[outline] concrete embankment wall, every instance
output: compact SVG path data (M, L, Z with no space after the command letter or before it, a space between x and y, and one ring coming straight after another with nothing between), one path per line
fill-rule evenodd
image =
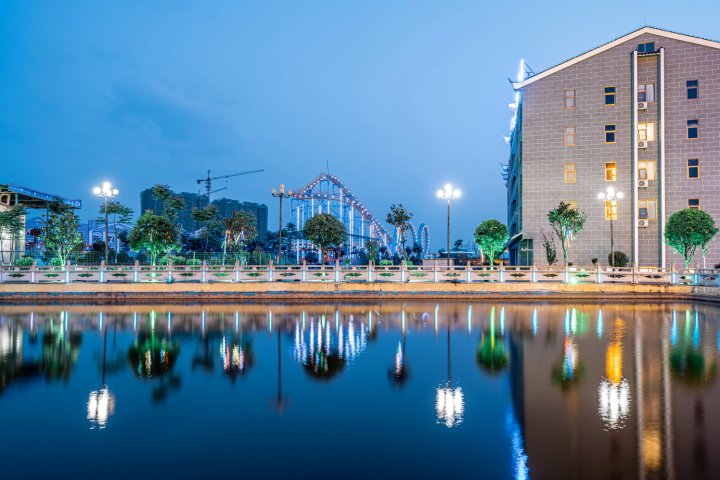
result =
M260 282L256 283L137 283L0 284L0 303L55 302L72 301L106 303L118 303L140 301L164 301L168 302L267 299L288 299L349 300L365 298L370 299L416 299L421 298L490 299L519 300L544 298L596 300L601 299L630 301L635 300L672 299L720 301L720 288L697 287L682 285L522 283L312 283L286 282Z

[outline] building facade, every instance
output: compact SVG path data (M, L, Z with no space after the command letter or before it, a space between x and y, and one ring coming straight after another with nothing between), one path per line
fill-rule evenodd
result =
M234 211L242 211L253 214L256 219L256 225L259 239L265 238L268 231L268 210L266 205L250 202L241 202L237 200L225 198L222 198L211 202L213 205L217 206L219 213L222 218L230 218Z
M543 239L553 237L546 213L564 200L588 215L585 226L572 243L568 260L587 265L594 257L606 265L610 251L610 219L613 218L615 250L625 252L632 263L642 266L669 266L683 260L663 243L666 220L673 213L686 208L699 208L720 220L720 78L720 43L650 27L645 27L537 74L527 72L522 67L520 78L513 84L516 94L508 164L503 173L507 184L508 224L511 236L509 247L511 264L546 264ZM597 198L608 186L625 195L614 205ZM720 262L720 246L712 245L706 259L708 266Z

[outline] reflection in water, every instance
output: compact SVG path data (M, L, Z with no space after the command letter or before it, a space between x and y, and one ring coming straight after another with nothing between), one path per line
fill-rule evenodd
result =
M606 367L605 378L601 380L598 390L599 406L599 414L604 423L606 430L620 429L624 427L626 419L630 412L630 387L628 382L623 376L623 349L622 342L625 331L625 322L621 319L617 319L611 331L611 340L606 350Z
M720 478L717 430L720 395L717 372L720 308L708 305L599 305L436 303L386 301L381 304L275 305L250 304L237 306L107 306L103 315L92 306L0 307L0 419L6 439L13 439L16 455L34 450L33 440L54 431L69 438L50 450L68 455L68 449L89 449L88 439L72 432L91 427L116 454L104 460L134 458L128 432L159 431L176 422L175 442L158 442L153 448L165 458L173 458L173 445L199 438L221 459L237 454L230 439L240 431L253 440L243 460L254 478L268 459L264 454L278 437L329 425L352 434L359 448L373 448L379 438L393 438L393 451L383 458L383 466L399 460L413 477L441 478L436 458L416 453L431 444L438 455L457 455L462 478L476 474L477 461L498 468L487 478ZM331 461L349 461L339 441L324 446ZM178 459L157 466L179 477L187 464ZM61 411L48 412L35 407L49 401ZM384 407L360 416L370 401ZM464 457L469 437L478 447ZM152 404L151 415L143 411L151 399L167 401ZM339 382L319 386L306 378ZM49 476L54 472L40 465L37 473ZM244 379L235 390L223 378L233 381ZM278 461L281 476L293 475ZM445 427L431 428L430 417ZM180 391L181 375L187 375L187 383ZM217 472L231 474L230 464ZM288 386L294 397L289 410ZM123 407L114 416L119 398Z
M368 328L364 322L358 326L352 318L347 322L347 326L339 321L340 316L336 315L334 329L324 314L316 318L311 316L306 323L304 315L302 323L295 322L295 339L293 352L295 360L303 365L305 371L313 378L321 380L330 380L342 371L348 362L352 361L366 349L368 337Z
M443 386L439 386L436 390L436 399L435 406L436 408L437 422L444 424L448 429L459 425L463 422L464 406L464 402L463 393L461 387L452 387L451 348L451 334L450 321L446 321L447 329L447 383Z

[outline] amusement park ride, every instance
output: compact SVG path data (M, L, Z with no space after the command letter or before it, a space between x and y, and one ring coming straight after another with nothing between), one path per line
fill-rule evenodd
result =
M399 253L400 247L397 230L391 235L360 199L336 176L325 173L320 175L304 186L293 190L291 196L291 216L299 231L303 229L306 221L316 214L330 213L345 225L348 236L346 243L348 255L353 256L366 247L367 241L376 240L379 246L385 246L389 251ZM420 224L418 230L411 224L406 232L406 248L418 244L422 250L422 255L426 256L429 251L429 231L427 225ZM317 250L308 240L296 239L294 247L298 261L306 251Z

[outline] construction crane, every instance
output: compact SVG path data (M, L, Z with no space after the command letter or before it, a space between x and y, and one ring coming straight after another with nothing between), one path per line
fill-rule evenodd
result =
M205 189L208 201L209 203L211 194L224 189L224 188L219 189L214 191L212 189L212 181L215 180L256 173L263 172L263 169L256 169L258 170L245 171L226 175L211 177L211 172L209 169L207 172L207 177L196 180L197 184L205 183Z

